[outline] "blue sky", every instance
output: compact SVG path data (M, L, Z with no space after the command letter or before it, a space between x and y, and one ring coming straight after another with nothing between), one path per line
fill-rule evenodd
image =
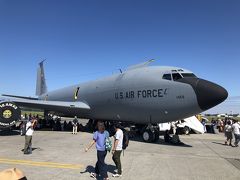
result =
M152 58L157 60L153 65L164 65L177 66L189 69L196 73L199 77L215 82L225 87L232 96L240 95L239 71L240 61L240 0L170 0L166 1L156 0L100 0L43 0L39 1L31 0L0 0L0 65L1 69L0 88L0 94L5 93L32 96L35 92L36 70L38 62L42 59L47 59L45 70L49 90L109 75L121 68L123 69L130 65L142 62Z

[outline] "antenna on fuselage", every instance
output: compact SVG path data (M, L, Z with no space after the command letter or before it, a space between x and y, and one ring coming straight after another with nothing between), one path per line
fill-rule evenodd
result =
M146 64L149 64L155 61L155 59L151 59L147 61Z
M151 63L155 61L154 59L151 59L147 61L146 62L134 65L127 68L127 70L131 70L139 68L142 68L147 66Z

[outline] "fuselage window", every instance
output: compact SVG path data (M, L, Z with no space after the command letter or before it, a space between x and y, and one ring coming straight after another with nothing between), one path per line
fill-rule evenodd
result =
M173 80L176 81L179 79L183 78L182 77L179 73L173 73L172 76L173 76Z
M172 80L172 78L171 74L164 74L163 77L163 79L170 80Z
M198 77L194 74L192 73L181 73L184 78L188 78L189 77L194 78Z

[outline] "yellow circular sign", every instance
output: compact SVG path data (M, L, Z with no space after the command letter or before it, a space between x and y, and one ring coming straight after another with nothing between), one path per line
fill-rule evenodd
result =
M11 117L12 115L12 111L8 110L4 110L6 111L3 111L3 117L7 119Z

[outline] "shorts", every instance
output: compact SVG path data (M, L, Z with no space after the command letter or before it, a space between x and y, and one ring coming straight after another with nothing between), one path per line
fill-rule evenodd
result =
M229 139L233 139L233 137L232 132L225 132L225 134L228 140Z

